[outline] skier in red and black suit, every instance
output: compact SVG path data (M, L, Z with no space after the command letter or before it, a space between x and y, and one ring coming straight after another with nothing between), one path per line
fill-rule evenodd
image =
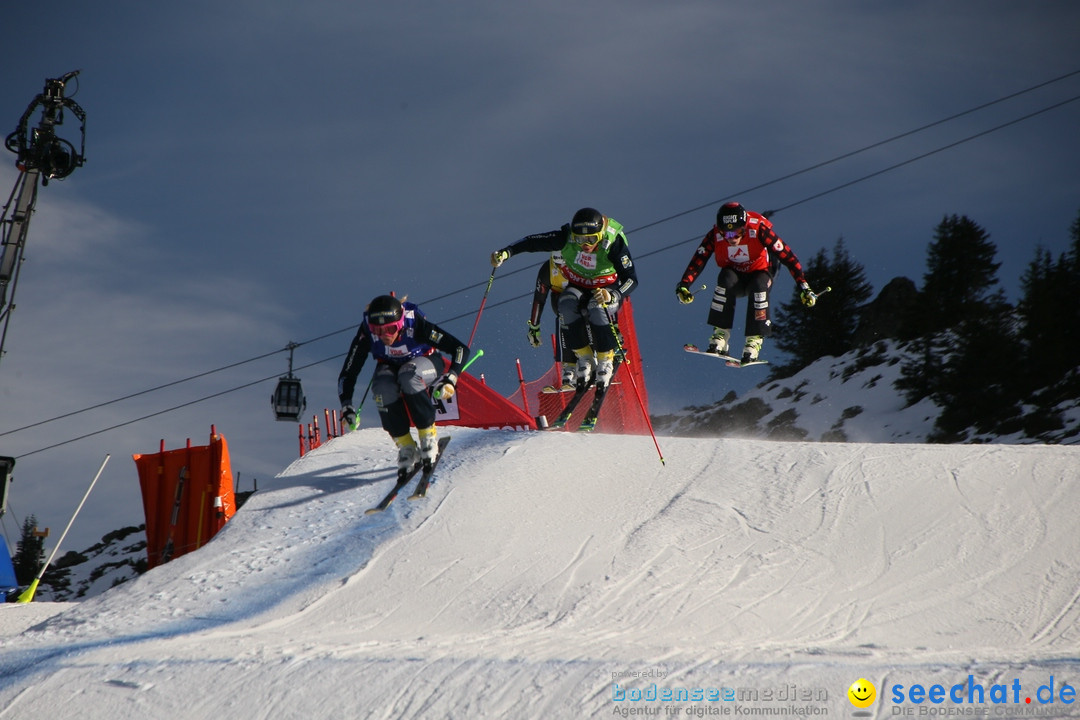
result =
M760 214L746 210L738 202L728 202L718 210L716 224L701 241L676 288L677 299L685 305L691 303L695 297L689 288L703 270L711 255L720 269L707 322L714 328L707 351L728 356L737 297L748 297L745 326L745 339L742 362L749 362L757 359L765 337L772 331L769 300L773 278L781 263L788 269L801 291L801 301L809 307L817 301L805 278L802 266L795 254L774 231L771 222Z
M383 428L391 435L399 449L398 466L400 470L410 470L421 462L426 465L433 463L437 455L436 410L431 395L444 398L453 397L457 381L471 352L465 344L427 319L415 304L401 301L391 295L382 295L373 299L365 311L362 322L351 344L338 379L338 392L344 422L352 426L357 414L352 405L356 381L369 354L377 360L371 387ZM437 351L446 352L451 361L446 373L440 377L441 358L435 358ZM410 415L417 428L419 448L411 433Z

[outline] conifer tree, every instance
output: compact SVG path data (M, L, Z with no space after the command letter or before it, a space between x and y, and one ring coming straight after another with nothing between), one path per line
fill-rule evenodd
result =
M924 285L909 324L923 329L909 346L916 359L903 365L897 386L912 405L927 396L943 393L947 397L952 397L943 384L958 380L956 373L946 373L948 364L958 351L968 347L960 336L970 331L972 341L989 325L996 334L998 347L1007 346L1015 342L1011 325L1003 316L1007 306L1000 290L995 290L1000 263L994 262L996 250L985 230L965 216L945 216L935 230L934 239L928 248L927 271L924 275ZM994 372L989 368L983 368L988 373Z
M922 291L926 316L922 319L927 334L953 327L983 312L988 304L997 303L992 295L998 282L997 275L1000 264L993 261L997 250L985 230L965 216L946 216L936 229L933 241L928 248L927 267Z
M1020 322L1020 352L1025 370L1017 379L1022 393L1034 395L1030 399L1034 404L1049 409L1062 399L1075 398L1080 392L1080 303L1076 302L1080 295L1080 214L1070 228L1071 243L1068 250L1056 260L1046 248L1039 248L1021 279L1021 299L1018 306ZM1052 418L1044 416L1042 420L1034 419L1036 425L1056 424ZM1034 433L1046 428L1032 427Z
M819 293L830 286L832 291L822 296L814 308L807 308L801 302L799 288L793 286L790 300L780 305L775 345L792 357L790 362L773 368L772 376L785 377L795 373L821 357L842 355L852 349L854 334L858 324L858 316L854 309L866 302L873 293L872 285L866 280L864 267L850 258L842 237L835 242L830 260L823 248L805 266L806 276Z
M1021 429L1018 403L1020 396L1016 386L1016 372L1013 363L993 361L1001 354L1002 328L1010 327L1013 321L1013 309L1002 300L987 305L977 318L966 320L949 333L955 340L938 377L939 381L929 394L941 410L929 439L934 442L958 442L966 440L970 431L988 434L1017 432Z

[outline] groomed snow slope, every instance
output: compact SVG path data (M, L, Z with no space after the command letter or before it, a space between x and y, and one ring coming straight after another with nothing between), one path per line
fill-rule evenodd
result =
M648 437L522 433L451 428L452 442L426 501L399 500L385 515L364 516L392 481L393 448L381 430L365 430L339 438L295 463L252 498L210 545L81 604L0 606L0 719L37 717L186 718L604 717L646 707L667 716L807 708L848 717L847 687L864 676L878 687L879 699L865 712L884 718L898 710L891 686L1020 683L1028 697L1050 678L1080 686L1080 533L1077 528L1075 447L784 443L661 437L665 466ZM737 700L617 700L619 691L647 692L737 688ZM1055 717L1076 711L1057 703ZM36 618L53 617L16 634Z

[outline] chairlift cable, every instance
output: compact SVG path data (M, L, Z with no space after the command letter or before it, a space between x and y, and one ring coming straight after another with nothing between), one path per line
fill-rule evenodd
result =
M749 193L909 136L1079 74L1080 70L1076 70L925 125L755 186L732 193L724 197ZM1067 99L961 139L883 169L775 209L769 213L780 212L870 179L960 145L1006 128L1076 101L1080 96L1074 96ZM262 359L290 348L286 347L185 378L11 430L0 432L0 437L36 427L61 419L153 392ZM22 457L35 454L211 399L276 378L276 374L138 418L26 453ZM714 201L660 219L627 231L627 234L644 230L715 205L720 201ZM652 256L698 240L699 236L691 237L638 255L639 259ZM353 324L292 345L299 347L354 330L357 324ZM486 282L479 282L437 296L421 303L433 303L486 285ZM526 293L494 303L492 308L529 297L532 293ZM344 356L344 352L308 364L299 369L316 366ZM443 322L451 322L473 315L471 311L449 318ZM533 268L524 267L504 273L508 277Z

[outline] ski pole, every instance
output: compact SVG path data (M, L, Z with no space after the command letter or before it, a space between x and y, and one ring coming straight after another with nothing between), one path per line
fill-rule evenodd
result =
M476 353L462 368L462 374L478 359L483 356L484 352L483 349L479 349ZM434 392L432 396L436 399L442 399L442 392Z
M111 456L107 453L100 467L93 479L49 557L28 588L18 596L16 603L29 603L33 598L40 581L51 563L70 528L104 469Z
M355 431L359 428L361 412L369 392L373 384L374 376L374 372L370 380L359 405L355 410L355 417L353 422L349 425L350 431Z
M666 465L665 459L658 443L652 424L645 407L635 378L631 368L628 354L616 329L614 320L607 304L602 305L618 349L623 358L623 362L627 367L627 374L630 379L632 387L652 438L662 465Z
M478 349L476 353L462 368L462 374L478 359L484 355L484 349Z
M491 274L484 293L482 299L467 345L471 347L473 342L480 318L484 308L495 277L495 273L498 268L493 267Z
M812 300L811 306L816 303L817 299L821 297L820 296L832 291L831 285L827 287L819 293L815 293L812 291L810 291L810 296Z

